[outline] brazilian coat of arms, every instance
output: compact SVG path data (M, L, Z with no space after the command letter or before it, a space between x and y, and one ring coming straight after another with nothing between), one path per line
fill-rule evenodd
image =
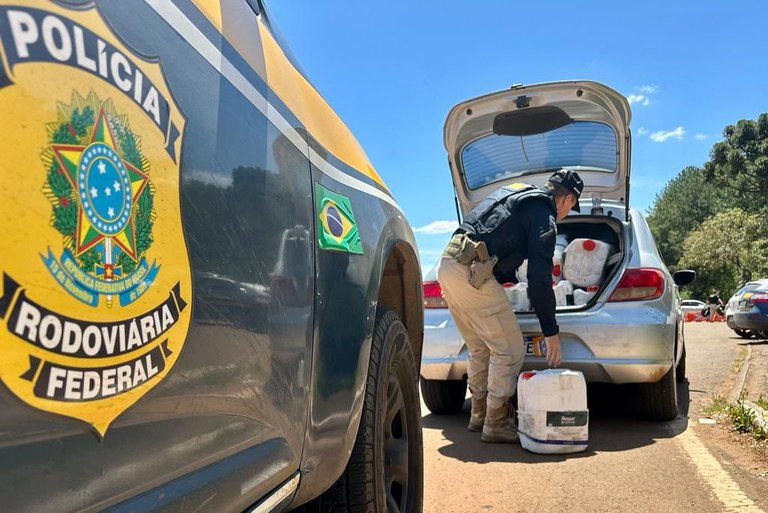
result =
M107 306L111 307L116 298L122 306L132 302L146 290L158 272L158 266L146 263L145 254L152 244L152 230L155 214L153 207L153 189L149 173L149 162L141 156L141 139L132 132L126 117L118 115L110 101L101 101L92 92L86 100L75 92L70 105L59 105L60 119L48 126L50 146L42 156L48 175L43 189L52 206L51 225L62 234L65 249L57 260L50 249L44 259L47 268L60 284L74 297L95 307L100 296L105 296Z

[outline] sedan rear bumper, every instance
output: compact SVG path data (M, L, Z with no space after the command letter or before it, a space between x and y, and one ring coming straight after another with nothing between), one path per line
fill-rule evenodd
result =
M768 316L757 312L751 313L734 313L732 323L735 328L750 330L768 330Z
M586 380L591 383L613 383L617 384L655 382L662 378L672 365L669 359L617 359L613 360L601 359L575 359L565 358L559 367L582 371ZM421 375L424 379L435 380L456 380L467 379L467 352L465 347L456 357L448 358L422 358ZM523 365L522 371L547 368L545 358L527 356Z
M611 303L599 305L589 312L557 313L563 357L561 367L581 371L587 381L619 384L656 382L667 373L673 363L677 318L664 315L663 310L651 304L641 305L634 303ZM457 380L466 378L467 351L447 310L426 310L425 315L425 335L421 371L422 378L433 380ZM517 317L523 333L534 335L540 334L538 322L533 314L522 314ZM522 370L547 368L545 357L526 355Z

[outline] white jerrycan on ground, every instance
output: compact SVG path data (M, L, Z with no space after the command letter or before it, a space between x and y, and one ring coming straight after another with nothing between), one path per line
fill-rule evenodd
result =
M563 454L584 451L588 443L588 417L586 382L581 372L567 369L548 369L541 371L531 371L523 372L519 375L517 388L519 425L518 430L522 447L531 452L543 454Z

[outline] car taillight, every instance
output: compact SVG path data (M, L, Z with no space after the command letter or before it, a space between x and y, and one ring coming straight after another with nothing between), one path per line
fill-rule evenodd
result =
M768 303L768 293L755 293L757 294L753 294L750 300L753 304L756 303Z
M423 302L424 308L447 308L447 304L445 301L440 284L436 281L423 282Z
M662 272L656 269L636 268L634 269L627 269L624 273L617 287L611 296L610 302L654 299L660 297L664 291L665 281Z

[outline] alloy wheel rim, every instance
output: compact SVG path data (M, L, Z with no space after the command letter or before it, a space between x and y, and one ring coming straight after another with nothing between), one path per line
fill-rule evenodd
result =
M391 513L406 511L409 487L408 483L410 471L409 458L409 420L402 389L394 371L390 376L387 385L386 401L387 399L384 427L384 471L387 506L387 511Z

